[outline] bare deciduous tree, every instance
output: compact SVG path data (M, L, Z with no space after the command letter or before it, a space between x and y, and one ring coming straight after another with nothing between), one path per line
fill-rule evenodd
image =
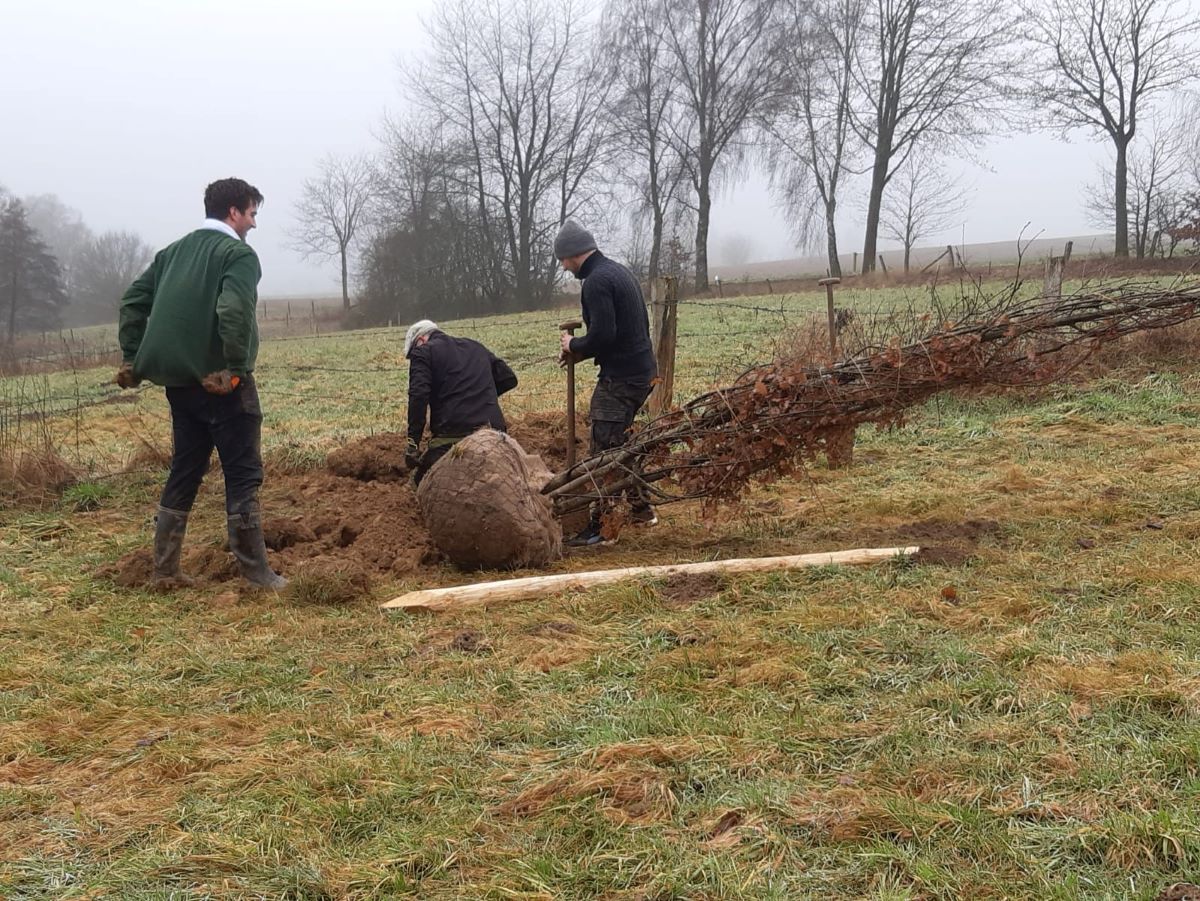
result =
M608 86L601 77L598 56L590 50L584 16L571 0L451 0L439 7L428 27L433 50L410 74L413 98L442 128L447 144L460 149L464 157L461 172L468 177L488 245L503 251L492 267L510 283L502 295L512 309L538 305L548 300L558 274L551 250L554 232L564 219L578 213L598 187L594 178L607 143L598 112L605 107Z
M744 148L739 142L758 113L778 100L786 83L781 67L774 64L775 39L782 37L771 26L778 0L667 0L667 37L684 112L673 135L695 194L696 209L695 288L701 291L708 289L708 237L713 192L722 173L730 170L742 157Z
M1012 41L1019 30L997 5L986 0L870 0L856 52L854 76L863 101L852 122L872 157L863 250L863 273L874 270L881 209L885 187L918 142L939 141L943 146L975 141L1002 122L1007 111L1015 66Z
M880 223L883 236L902 244L904 251L904 271L909 273L911 252L916 243L947 227L955 216L961 213L967 202L968 192L957 179L949 177L930 155L913 153L909 156L889 185L882 204Z
M806 0L785 0L782 9L786 17L785 28L791 36L778 60L788 77L787 96L766 127L771 140L766 155L773 188L801 246L816 244L816 229L822 225L830 275L841 276L836 226L839 191L854 151L850 121L854 86L853 65L863 14L863 0L823 0L815 5Z
M132 281L147 267L155 252L137 234L126 231L107 231L90 240L79 255L73 280L73 289L69 313L71 322L79 324L111 323L116 321L121 297Z
M649 279L658 278L667 217L682 184L683 170L677 147L669 138L683 130L678 120L678 86L673 76L666 34L667 20L664 0L613 0L605 10L604 31L612 36L609 72L618 86L613 101L614 132L621 136L626 156L636 160L637 166L628 174L650 217L646 269ZM618 162L617 172L626 171Z
M1126 158L1128 222L1132 236L1132 251L1137 260L1174 251L1169 234L1180 224L1184 211L1182 200L1187 189L1186 131L1179 120L1159 120L1137 145L1130 148ZM1115 208L1113 204L1115 167L1111 165L1102 168L1096 181L1084 188L1085 208L1091 221L1102 227L1114 228Z
M362 155L343 157L330 155L320 162L317 176L305 181L295 212L299 224L291 234L295 248L307 257L339 258L343 308L350 309L349 285L349 263L352 252L366 225L374 192L374 170L368 158Z
M371 321L395 321L480 315L496 308L505 279L491 267L496 256L479 219L465 156L447 144L437 126L429 123L387 121L384 128L385 153L381 162L377 213L363 264L365 313Z
M1032 27L1031 38L1037 50L1034 95L1064 131L1080 126L1108 136L1114 146L1113 198L1116 256L1129 256L1128 150L1137 132L1139 118L1157 97L1196 76L1190 39L1196 32L1195 22L1176 10L1175 0L1049 0L1025 5L1025 16Z

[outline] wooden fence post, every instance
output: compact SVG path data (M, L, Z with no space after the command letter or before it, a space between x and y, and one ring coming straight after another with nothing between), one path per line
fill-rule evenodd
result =
M1053 306L1055 301L1060 300L1062 293L1062 284L1066 266L1071 256L1073 246L1073 242L1068 241L1065 246L1063 256L1057 257L1052 255L1046 260L1044 277L1043 294L1045 305Z
M651 286L652 304L651 328L653 345L658 371L658 382L653 389L648 402L648 411L651 417L656 417L671 407L673 388L677 329L678 281L675 277L662 277Z

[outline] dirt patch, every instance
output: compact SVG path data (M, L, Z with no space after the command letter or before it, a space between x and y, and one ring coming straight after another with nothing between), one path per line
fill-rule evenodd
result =
M537 454L553 473L565 470L568 444L566 417L564 413L533 413L509 424L508 431L528 453ZM588 444L590 429L584 416L576 416L576 460L582 460L588 456Z
M477 630L467 629L456 634L451 640L448 646L448 650L464 654L483 655L492 653L492 648L485 635Z
M330 453L327 458L327 468L335 475L365 481L396 481L404 479L408 473L405 455L407 444L406 436L396 433L385 433L368 437Z
M721 576L714 574L684 574L670 575L664 583L656 587L656 591L663 599L666 606L678 609L686 608L718 594L723 588L725 583Z
M366 585L376 576L404 576L439 563L441 558L422 524L415 497L408 480L398 478L385 462L397 453L403 462L404 435L365 438L364 447L348 446L342 460L356 460L361 479L324 471L293 475L277 475L268 479L263 489L264 533L272 565L284 574L337 572L339 579L355 587ZM225 543L203 545L194 525L185 544L182 569L202 586L236 579L239 573ZM145 588L152 582L153 562L149 547L137 549L106 570L105 575L126 588Z
M915 558L915 562L928 565L961 566L976 552L982 540L998 535L1001 531L1001 524L994 520L982 519L952 520L928 519L895 526L868 529L854 533L854 542L862 541L862 546L918 545L921 549Z
M315 533L305 522L298 520L289 520L275 519L268 522L264 527L264 537L266 545L270 550L283 550L298 544L307 544L318 540Z

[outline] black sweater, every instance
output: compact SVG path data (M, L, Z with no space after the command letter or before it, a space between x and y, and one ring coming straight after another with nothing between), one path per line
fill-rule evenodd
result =
M570 350L584 359L594 358L600 369L599 377L630 381L650 380L656 376L657 369L649 332L648 314L639 283L627 268L596 251L586 259L576 277L583 281L581 296L582 316L587 328L587 334L571 339Z
M409 355L410 363L408 398L408 431L410 443L419 444L425 428L427 412L432 437L462 438L485 425L505 432L506 424L498 402L499 396L517 385L517 378L508 365L480 343L468 338L452 337L440 331L432 331L426 344L413 347Z

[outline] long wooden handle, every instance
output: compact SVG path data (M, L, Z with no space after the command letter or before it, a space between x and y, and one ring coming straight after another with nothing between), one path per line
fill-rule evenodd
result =
M576 459L576 424L575 413L576 409L575 392L575 364L573 359L568 358L567 369L567 402L566 406L567 420L567 437L566 468L569 469L575 465Z
M437 611L478 606L497 602L544 597L570 590L584 590L591 587L644 576L664 577L693 574L759 572L836 565L861 565L916 554L920 547L903 547L858 549L800 555L759 558L742 558L696 563L633 567L618 569L521 578L411 592L381 604L380 609Z

